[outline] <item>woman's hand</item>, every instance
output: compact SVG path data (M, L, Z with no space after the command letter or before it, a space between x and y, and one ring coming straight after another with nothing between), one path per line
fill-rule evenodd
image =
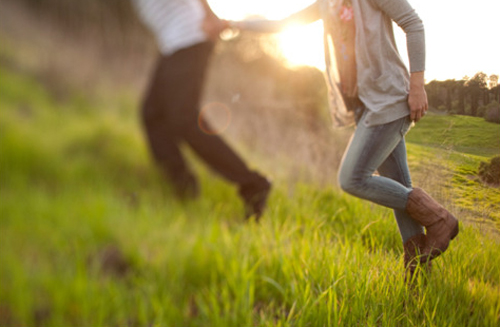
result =
M427 95L425 90L424 77L424 71L420 72L415 72L411 73L410 80L410 89L409 93L408 102L410 110L410 116L412 121L417 122L425 115L428 109L428 104Z

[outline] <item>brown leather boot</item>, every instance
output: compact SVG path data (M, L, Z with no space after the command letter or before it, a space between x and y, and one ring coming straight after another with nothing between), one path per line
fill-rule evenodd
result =
M421 224L426 228L426 244L422 251L421 263L434 259L445 251L448 247L450 241L456 237L459 231L458 220L448 211L423 190L419 188L414 188L410 194L406 209L410 216Z
M404 244L404 254L405 276L405 280L408 282L412 282L414 278L415 273L419 271L419 270L428 273L431 269L431 262L420 263L422 251L424 250L426 243L426 239L427 239L425 234L417 234L407 240Z

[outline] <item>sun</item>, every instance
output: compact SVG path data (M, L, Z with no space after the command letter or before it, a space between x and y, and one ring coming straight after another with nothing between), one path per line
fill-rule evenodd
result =
M310 66L315 67L321 70L325 70L325 63L323 43L323 27L320 21L318 21L308 25L296 26L290 27L276 36L278 49L284 58L287 65L291 67L304 66Z
M285 64L290 67L309 66L324 70L323 27L320 20L309 25L293 26L278 34L269 36L275 39L277 54L284 59ZM269 19L281 19L311 4L315 0L275 0L271 1L267 0L240 1L228 0L209 0L210 5L219 17L230 20L242 20L249 16L259 16Z

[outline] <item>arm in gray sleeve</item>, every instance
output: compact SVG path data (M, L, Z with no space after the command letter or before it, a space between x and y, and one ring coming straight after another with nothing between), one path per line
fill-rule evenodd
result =
M273 21L275 20L256 19L251 20L247 20L234 22L230 22L230 26L243 30L248 31L260 33L277 33L281 31L286 28L287 24L285 20L281 20Z
M408 53L410 65L410 72L417 72L425 70L425 35L423 22L415 11L406 0L372 0L378 8L384 12L395 22L402 28L406 35Z
M250 31L264 33L276 33L281 31L291 24L307 24L320 19L319 5L317 1L311 5L300 11L295 13L288 17L281 20L248 20L237 22L231 22L231 25L237 28Z

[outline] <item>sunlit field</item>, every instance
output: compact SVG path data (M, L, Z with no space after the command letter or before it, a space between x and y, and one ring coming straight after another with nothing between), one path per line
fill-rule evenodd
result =
M2 67L0 155L1 182L0 223L0 325L5 326L254 326L344 326L348 325L383 326L497 326L500 310L498 285L500 252L498 236L490 228L462 220L462 232L446 254L436 261L432 274L408 288L403 278L402 249L391 211L352 198L331 187L320 187L314 184L276 180L268 211L259 224L242 220L242 207L234 189L199 165L197 170L202 177L203 197L197 202L181 203L174 200L168 187L151 168L135 120L132 103L128 101L109 106L104 103L82 101L72 97L62 105L46 92L43 85ZM410 153L431 154L425 147Z
M201 180L202 195L198 201L179 202L175 199L169 186L151 164L138 114L141 96L156 54L151 38L145 37L140 25L122 33L110 18L108 32L117 28L113 37L90 28L74 34L44 16L24 10L18 6L5 6L0 13L0 206L0 327L218 326L498 326L500 319L500 188L482 183L476 172L480 163L500 154L500 128L482 118L454 115L430 114L407 135L408 151L414 184L426 188L459 217L461 232L448 251L434 262L431 274L418 277L410 286L404 280L401 241L391 211L344 194L336 185L336 171L353 127L338 129L331 128L321 72L311 67L284 66L267 54L256 39L242 35L217 46L203 102L207 114L223 137L237 149L253 168L263 171L274 180L268 208L260 222L242 220L243 206L234 188L212 172L190 152L188 156Z

